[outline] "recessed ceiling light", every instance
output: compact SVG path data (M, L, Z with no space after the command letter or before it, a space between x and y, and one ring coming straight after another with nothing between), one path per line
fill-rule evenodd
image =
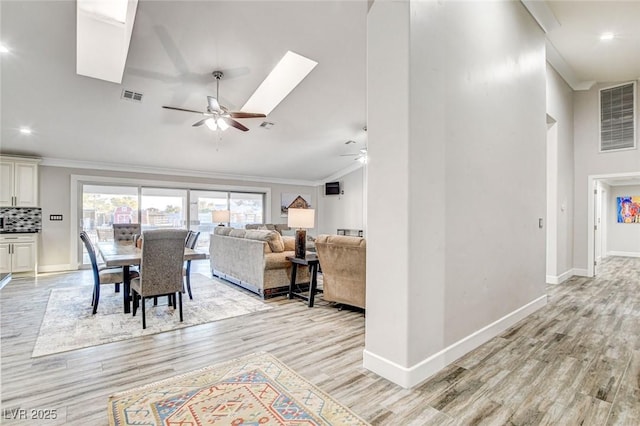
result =
M8 53L9 51L9 49L4 45L0 44L0 53Z
M20 128L20 130L21 134L31 134L32 132L32 130L28 128L24 127Z
M288 51L270 73L241 109L241 111L251 111L261 113L268 115L312 70L317 64L317 62L290 51Z
M606 33L602 33L600 37L600 40L605 41L613 40L615 37L614 33L610 32L604 32Z

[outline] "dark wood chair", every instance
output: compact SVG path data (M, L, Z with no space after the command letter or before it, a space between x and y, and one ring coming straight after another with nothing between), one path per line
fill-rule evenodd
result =
M122 268L109 268L103 265L99 265L97 259L95 249L88 235L85 231L80 231L80 237L85 246L91 261L94 281L93 296L92 298L93 314L96 314L98 307L100 296L100 286L104 284L115 284L116 292L119 291L119 284L123 282L123 272ZM130 274L130 278L134 278L138 276L138 272L132 271Z
M175 308L176 302L175 294L178 293L178 304L180 321L183 322L182 301L183 279L182 273L185 243L188 231L176 229L158 229L144 232L140 268L140 276L131 280L131 288L133 300L133 306L132 310L134 317L141 300L142 318L142 327L146 329L145 299L150 297L167 296Z

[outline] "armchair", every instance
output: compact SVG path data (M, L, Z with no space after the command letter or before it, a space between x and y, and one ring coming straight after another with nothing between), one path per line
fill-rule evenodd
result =
M315 242L317 254L319 259L323 277L323 300L336 302L365 309L366 287L366 240L361 237L330 235L319 235Z

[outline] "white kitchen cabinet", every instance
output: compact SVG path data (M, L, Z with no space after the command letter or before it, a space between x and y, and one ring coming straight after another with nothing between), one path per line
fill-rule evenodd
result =
M37 263L37 234L4 234L0 236L0 273L8 273L35 272Z
M0 206L5 207L38 207L38 167L39 159L35 159L15 157L8 157L2 156L0 159Z

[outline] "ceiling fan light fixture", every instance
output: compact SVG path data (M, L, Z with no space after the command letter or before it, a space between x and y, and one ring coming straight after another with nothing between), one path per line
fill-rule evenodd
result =
M206 120L205 123L208 128L213 131L217 130L218 126L216 122L213 118L210 118Z
M614 39L615 38L615 34L611 32L605 32L600 35L600 40L605 41L609 41Z
M228 129L230 126L228 125L224 119L220 118L217 119L217 124L220 129L220 130L224 131Z

